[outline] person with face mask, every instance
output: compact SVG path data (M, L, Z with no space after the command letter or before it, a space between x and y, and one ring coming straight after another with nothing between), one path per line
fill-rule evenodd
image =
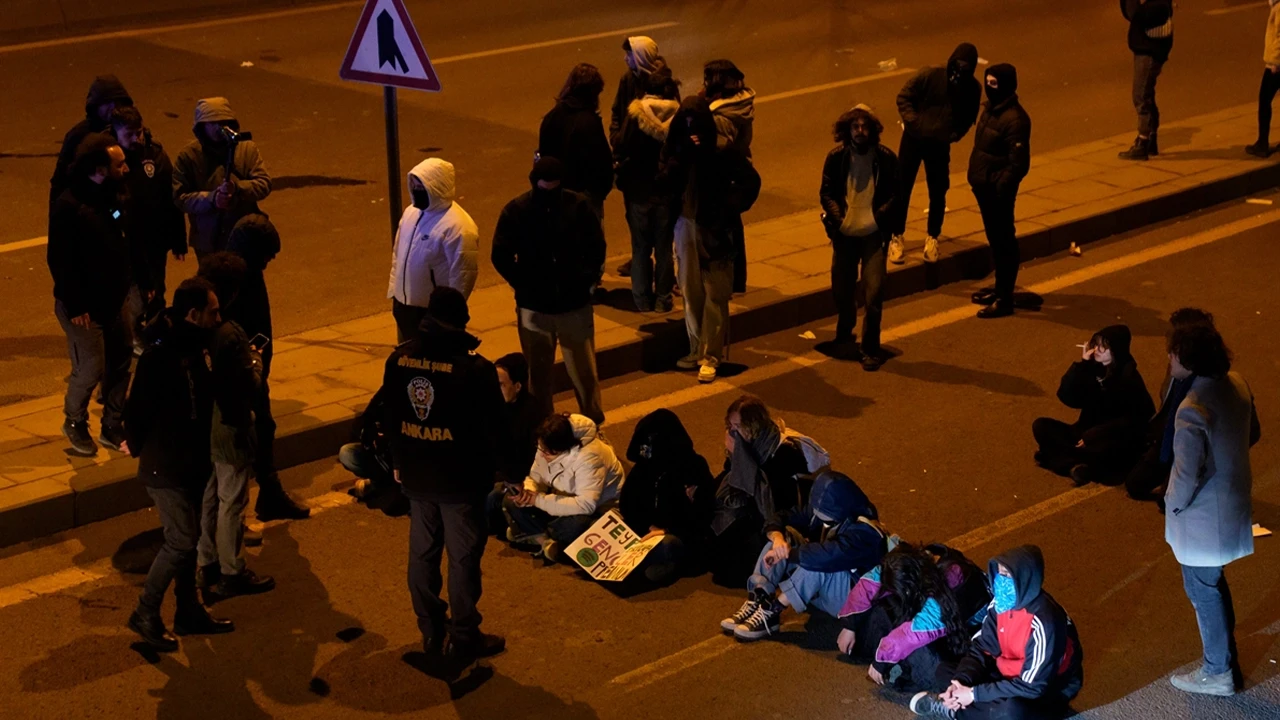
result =
M1007 63L988 67L984 79L987 103L975 130L974 145L968 166L968 179L977 201L992 254L996 280L994 289L976 292L972 301L985 307L977 313L979 318L995 318L1013 315L1013 298L1020 261L1014 210L1019 185L1030 169L1031 120L1018 100L1016 67Z
M950 145L960 140L976 122L981 98L981 86L974 77L979 53L971 43L960 43L944 67L925 67L909 79L897 96L897 103L904 129L898 153L901 166L901 186L891 228L886 228L893 236L889 243L888 261L897 264L904 263L903 239L912 192L921 163L925 166L929 203L927 234L923 254L924 262L936 262L939 256L938 241L942 229L950 180Z
M174 164L173 191L175 202L189 218L189 244L199 257L225 248L226 240L241 217L262 212L257 205L271 193L271 179L255 143L247 140L235 143L229 177L227 167L232 148L227 131L240 132L240 123L225 97L199 99L196 105L193 128L195 139L178 154Z
M495 228L491 259L496 270L514 290L518 316L521 347L529 366L528 387L541 418L553 413L555 352L558 344L582 414L599 424L605 421L595 357L594 316L591 303L594 291L601 278L606 248L602 226L586 196L561 187L565 167L556 157L542 156L534 165L529 177L532 189L509 202L502 211Z
M1037 464L1059 475L1069 477L1078 485L1096 482L1119 485L1142 453L1146 426L1155 411L1154 404L1130 350L1131 332L1124 324L1105 327L1093 335L1083 348L1082 359L1072 364L1062 378L1057 396L1067 407L1081 410L1078 419L1073 425L1048 417L1036 418L1031 427L1039 448L1034 456Z
M438 158L427 158L407 173L412 204L403 213L394 242L387 297L393 301L392 312L396 322L399 342L404 342L415 335L425 313L431 293L437 286L453 287L468 298L475 287L478 274L479 236L477 225L468 213L455 201L455 170L452 164Z
M132 352L132 335L124 307L132 284L132 257L123 219L125 209L119 194L128 169L125 152L114 139L103 133L91 133L81 142L69 171L71 185L60 194L51 209L46 261L52 276L55 314L66 336L71 368L64 403L62 432L71 444L71 454L92 457L99 451L90 433L88 408L94 389L101 384L103 405L102 427L97 442L119 452L124 441L121 416L129 383Z
M838 318L835 340L819 344L818 350L835 358L860 361L865 371L877 371L885 360L879 343L884 284L887 271L885 254L894 207L900 186L898 179L898 159L893 152L879 142L884 127L869 106L859 104L838 118L833 131L838 146L830 151L824 164L820 200L824 212L823 221L833 249L831 278ZM855 296L860 264L866 299L866 315L862 347L858 345L855 334L857 315Z
M84 107L85 117L65 134L50 183L50 207L54 204L63 191L72 183L70 170L81 142L91 134L102 133L110 130L112 113L116 108L133 107L133 100L121 81L114 75L103 75L95 78L88 92Z
M1043 587L1045 569L1042 551L1035 545L1016 547L992 558L987 565L993 596L978 634L973 636L969 652L957 665L940 668L938 677L952 676L949 688L938 696L923 691L914 696L908 705L916 715L957 720L1009 718L1032 720L1060 717L1083 686L1083 651L1075 625L1066 612Z

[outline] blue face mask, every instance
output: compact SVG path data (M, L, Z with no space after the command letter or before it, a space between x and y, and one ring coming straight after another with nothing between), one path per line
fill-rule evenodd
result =
M1015 584L1012 578L1008 576L998 574L995 578L993 584L995 607L998 613L1002 613L1007 612L1013 609L1016 602L1017 596Z

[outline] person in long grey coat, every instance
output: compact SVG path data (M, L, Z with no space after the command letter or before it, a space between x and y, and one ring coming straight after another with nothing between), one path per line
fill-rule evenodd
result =
M1228 696L1235 692L1236 647L1234 637L1234 609L1224 570L1227 564L1253 553L1250 448L1260 435L1249 386L1239 374L1230 371L1230 354L1217 330L1212 325L1202 324L1175 329L1168 342L1171 372L1176 380L1192 379L1190 389L1176 411L1173 442L1174 458L1166 496L1166 539L1182 568L1185 592L1194 607L1204 648L1203 663L1195 672L1171 677L1174 687L1193 693Z

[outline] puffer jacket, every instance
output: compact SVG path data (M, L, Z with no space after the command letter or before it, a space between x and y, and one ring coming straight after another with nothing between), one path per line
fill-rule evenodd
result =
M549 461L539 452L524 483L525 488L539 494L534 506L553 516L592 515L598 508L617 501L624 479L623 468L613 449L600 435L596 424L584 415L570 414L570 421L579 445Z
M1264 38L1264 48L1263 63L1270 66L1280 66L1280 0L1271 0L1270 10Z
M640 200L671 195L663 192L656 180L660 167L660 154L667 137L671 121L679 107L679 102L650 95L631 102L627 109L625 120L614 146L614 159L617 188L629 199Z
M65 134L50 183L50 202L51 206L71 183L69 172L79 145L89 134L97 132L109 132L110 123L101 119L98 114L98 107L112 102L118 107L133 106L133 100L120 80L114 75L103 75L95 78L89 89L85 103L85 117Z
M241 217L262 212L257 205L271 193L271 178L253 141L240 142L236 147L231 170L232 180L236 189L228 209L220 209L215 206L214 192L226 179L227 145L210 143L202 131L201 124L209 122L227 122L232 129L239 131L239 123L227 100L220 97L198 100L193 125L193 133L196 139L183 148L175 160L173 176L174 199L178 206L189 218L189 245L201 256L224 249L229 235Z
M748 159L752 158L751 151L753 131L755 90L743 88L733 96L712 101L709 105L715 121L717 136L717 149L721 150L731 146Z
M479 239L478 227L469 214L455 202L455 173L453 164L437 158L428 158L413 168L408 175L421 181L430 196L430 202L425 211L411 205L403 212L394 246L387 296L407 305L425 308L436 285L452 287L468 298L475 287L478 274Z
M1016 93L997 105L988 104L975 129L974 144L968 168L968 181L973 188L994 189L1002 198L1017 192L1018 185L1030 170L1030 149L1031 121L1029 116L1021 106Z

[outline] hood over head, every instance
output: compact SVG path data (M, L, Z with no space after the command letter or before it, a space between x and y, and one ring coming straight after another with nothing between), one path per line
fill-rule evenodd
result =
M564 173L564 166L561 160L555 157L543 155L534 164L529 176L530 184L536 185L540 181L562 181Z
M262 271L266 266L281 250L281 240L277 229L265 213L252 213L244 216L237 221L228 238L226 249L242 257L251 271Z
M1113 364L1122 365L1131 358L1131 331L1126 325L1118 324L1103 328L1093 335L1093 342L1102 339L1110 350L1113 358Z
M954 82L963 77L973 77L976 70L979 56L976 46L966 42L958 45L948 60L947 66L948 78Z
M627 452L627 457L630 462L654 461L665 463L685 457L695 452L693 441L677 415L669 409L662 408L654 411L640 420L633 433Z
M198 100L196 106L194 115L193 130L198 138L203 140L205 136L199 131L202 123L226 123L234 130L239 131L238 119L232 110L228 100L224 97L212 97Z
M654 72L661 63L657 44L652 38L645 36L633 36L628 38L624 44L624 49L627 53L627 64L634 72L646 74Z
M452 205L456 191L455 168L450 162L437 158L428 158L413 167L408 174L408 178L417 178L430 195L430 203L427 209L436 212L446 210Z
M115 103L117 107L130 106L134 104L132 99L122 82L113 74L97 76L89 88L85 105L86 115L92 122L102 124L97 115L97 107L107 103Z
M987 98L992 106L998 105L1016 94L1017 86L1017 76L1016 69L1013 65L1005 63L990 66L986 71L984 83Z
M837 523L847 520L855 520L860 516L870 519L877 519L877 511L865 494L853 480L842 473L828 470L817 478L810 492L810 503L815 516L824 522Z
M1004 565L1007 569L1016 589L1016 599L1013 610L1024 608L1040 595L1044 577L1044 560L1040 547L1033 545L1024 545L1006 551L992 558L988 565L988 578L993 582L999 571L999 566Z

